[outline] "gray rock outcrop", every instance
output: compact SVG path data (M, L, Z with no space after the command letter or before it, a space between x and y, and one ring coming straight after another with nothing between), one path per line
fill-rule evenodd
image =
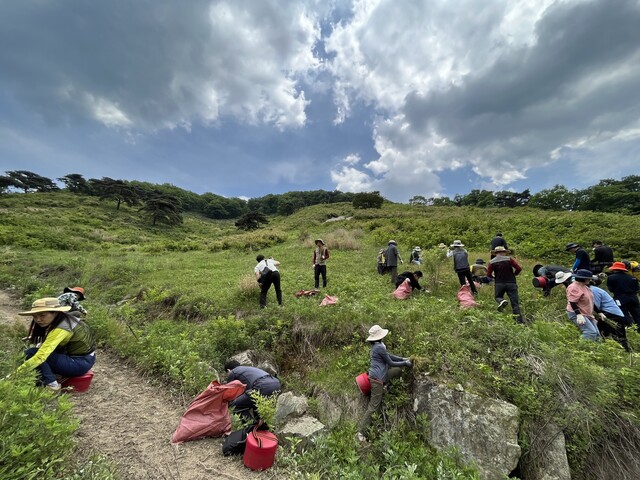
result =
M297 446L298 450L306 447L311 440L320 433L325 430L325 426L320 421L313 417L308 415L306 415L299 418L292 419L280 430L279 435L284 445L288 442L287 438L290 437L301 439Z
M288 419L292 418L299 417L306 413L308 409L308 402L306 397L302 396L295 396L291 391L280 394L277 400L275 416L275 421L276 425L284 424Z
M232 356L231 359L238 361L243 366L253 366L261 369L272 375L278 376L279 369L276 363L270 355L265 353L261 353L251 350L246 350L244 351Z
M521 454L521 449L518 443L519 419L519 411L517 407L504 401L484 398L463 391L451 389L434 383L428 376L424 375L416 380L414 395L414 412L427 414L430 422L430 443L437 448L457 447L462 457L467 463L476 465L483 479L494 480L502 479L516 468Z
M550 423L546 423L534 429L531 433L531 444L528 453L524 455L520 462L520 470L523 478L527 480L571 480L571 474L566 453L565 438L563 432L557 425Z

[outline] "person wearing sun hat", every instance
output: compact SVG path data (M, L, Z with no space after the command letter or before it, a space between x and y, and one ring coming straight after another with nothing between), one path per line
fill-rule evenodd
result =
M367 432L370 425L372 416L381 406L385 384L390 380L401 376L401 367L411 367L412 363L410 359L397 356L387 352L386 346L382 341L390 331L378 325L373 325L369 330L369 335L366 340L371 345L370 356L370 366L368 374L369 380L371 384L371 395L367 409L358 426L358 432L356 436L358 440L365 441Z
M33 369L38 370L41 378L41 384L55 390L61 389L56 376L73 377L84 375L92 368L96 360L95 353L96 345L93 333L88 325L83 321L68 313L72 308L67 305L61 305L58 299L54 297L40 298L34 301L30 310L17 313L22 316L32 316L32 328L29 339L36 347L28 348L25 352L26 361L18 368L17 372Z
M80 313L86 316L87 310L79 303L85 299L85 290L81 287L75 286L77 287L65 287L62 294L57 297L61 305L67 305L71 307L71 311Z
M614 262L608 270L607 284L607 288L613 295L614 300L616 300L625 316L631 317L636 325L638 332L640 332L640 302L638 298L638 293L640 289L638 280L633 276L628 274L628 270L624 262Z
M385 256L387 269L391 272L391 281L394 287L397 280L398 270L397 272L398 262L402 264L404 263L401 257L397 248L397 244L395 240L389 240L388 245Z
M556 275L556 283L566 285L566 290L567 304L566 309L567 315L571 321L581 331L581 338L585 340L596 341L601 338L594 315L594 297L589 285L593 277L591 270L581 269L573 274L569 272L558 272ZM570 282L573 275L574 282Z
M522 268L513 258L509 256L510 251L501 246L497 246L492 252L495 256L491 259L487 268L487 277L494 279L494 297L498 305L498 311L502 311L510 301L513 315L517 323L523 323L523 319L520 310L518 289L516 277L521 272ZM504 298L505 294L509 297L509 302Z
M450 246L450 250L447 253L447 257L453 257L454 265L454 270L458 277L460 285L463 286L468 282L470 288L474 296L478 294L475 284L472 277L467 251L463 248L464 244L459 240L454 240Z

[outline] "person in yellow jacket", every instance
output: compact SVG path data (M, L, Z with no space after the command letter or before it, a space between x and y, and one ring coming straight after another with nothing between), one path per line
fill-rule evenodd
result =
M88 325L83 321L67 313L72 308L67 305L62 306L57 298L51 297L39 299L33 302L31 310L18 313L23 316L32 316L32 328L29 340L37 346L25 350L26 361L19 367L18 371L38 369L41 379L40 383L54 390L61 389L56 376L71 377L84 375L92 368L96 360L95 353L96 344L93 333Z

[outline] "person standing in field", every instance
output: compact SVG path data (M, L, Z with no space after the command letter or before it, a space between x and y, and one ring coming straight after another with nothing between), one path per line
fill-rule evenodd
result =
M400 377L401 373L401 367L412 367L412 363L410 359L397 356L387 352L386 346L382 341L390 331L374 324L369 330L369 335L366 341L370 343L371 348L370 353L370 365L368 376L371 386L370 400L367 409L358 426L358 432L355 437L360 441L366 441L366 434L371 423L372 415L379 410L382 403L385 385L392 379Z
M261 287L260 298L259 302L260 308L266 308L266 302L267 294L272 284L274 286L278 304L282 306L282 295L280 283L280 273L277 268L281 263L273 259L274 258L265 259L264 255L259 254L256 258L257 264L254 269L257 280Z
M320 276L322 276L323 284L324 289L327 285L327 277L326 262L329 257L329 250L326 248L325 243L322 239L316 239L315 242L316 247L313 254L314 280L314 285L316 289L318 289Z
M399 261L402 265L404 263L399 253L395 240L390 240L386 252L386 263L388 271L390 271L391 275L391 283L395 286L397 280L398 272L397 268Z
M610 247L606 245L600 240L594 240L592 244L594 255L594 257L591 261L592 271L595 275L601 273L604 269L609 267L613 264L614 260L614 255L613 251Z
M450 246L450 249L447 253L447 257L453 257L454 263L454 270L458 277L460 285L463 286L468 282L471 290L475 296L478 292L472 277L467 251L463 248L464 244L459 240L455 240Z
M575 273L578 269L587 270L591 271L591 268L589 254L578 244L573 242L566 245L566 251L570 252L575 255L575 260L573 265L570 270Z
M489 258L493 259L496 255L492 252L499 246L500 246L508 250L508 246L506 241L503 237L503 235L501 232L497 232L494 238L490 241L491 257Z
M498 305L498 311L502 311L506 306L508 302L504 297L505 293L509 298L511 305L512 311L517 323L523 323L523 319L520 311L518 290L516 276L521 272L522 268L513 258L509 256L510 251L501 246L497 246L492 252L495 257L491 259L487 268L487 277L493 277L495 282L494 291L494 297Z

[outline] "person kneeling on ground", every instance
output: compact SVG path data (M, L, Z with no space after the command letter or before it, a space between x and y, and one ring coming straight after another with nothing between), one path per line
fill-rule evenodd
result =
M254 401L250 394L254 391L263 396L269 396L282 389L281 383L279 379L265 371L259 368L250 366L241 366L238 361L230 359L225 363L224 368L228 372L227 383L237 379L246 386L245 392L229 403L229 406L234 408L234 412L245 419L249 419L253 418L258 420L259 416L256 410Z
M556 276L558 272L568 272L570 269L557 265L550 265L544 266L541 264L536 264L533 268L533 274L535 278L533 280L533 286L536 288L542 288L543 294L545 297L549 296L552 289L558 285L555 281ZM537 277L545 277L542 281Z
M371 423L372 415L379 410L382 403L384 389L384 385L394 378L398 378L401 374L401 367L412 367L412 363L410 359L401 357L388 353L385 345L381 340L389 333L389 329L384 329L378 325L374 325L369 330L369 335L366 341L370 343L371 347L370 354L370 366L368 375L371 386L371 391L369 403L366 411L358 426L358 432L355 437L360 441L366 441L366 437L367 431Z
M592 279L592 271L581 269L575 273L574 277L575 281L571 281L572 277L572 273L558 272L556 275L556 283L565 285L566 289L567 303L566 309L567 315L571 321L581 332L581 338L585 340L598 341L601 337L593 314L594 306L594 296L588 285Z
M421 290L423 289L419 283L419 279L423 277L423 273L419 270L414 272L404 272L399 275L396 282L396 289L393 294L395 298L401 299L405 299L410 296L414 289Z
M63 377L75 377L84 375L92 368L96 360L95 353L96 345L93 333L88 325L83 321L68 313L72 308L67 305L61 305L57 298L50 297L39 299L33 302L31 310L17 313L22 316L32 316L32 326L29 341L37 346L25 351L26 361L19 367L17 371L32 369L38 370L41 378L40 383L54 390L60 390L60 385L57 380L56 375Z

